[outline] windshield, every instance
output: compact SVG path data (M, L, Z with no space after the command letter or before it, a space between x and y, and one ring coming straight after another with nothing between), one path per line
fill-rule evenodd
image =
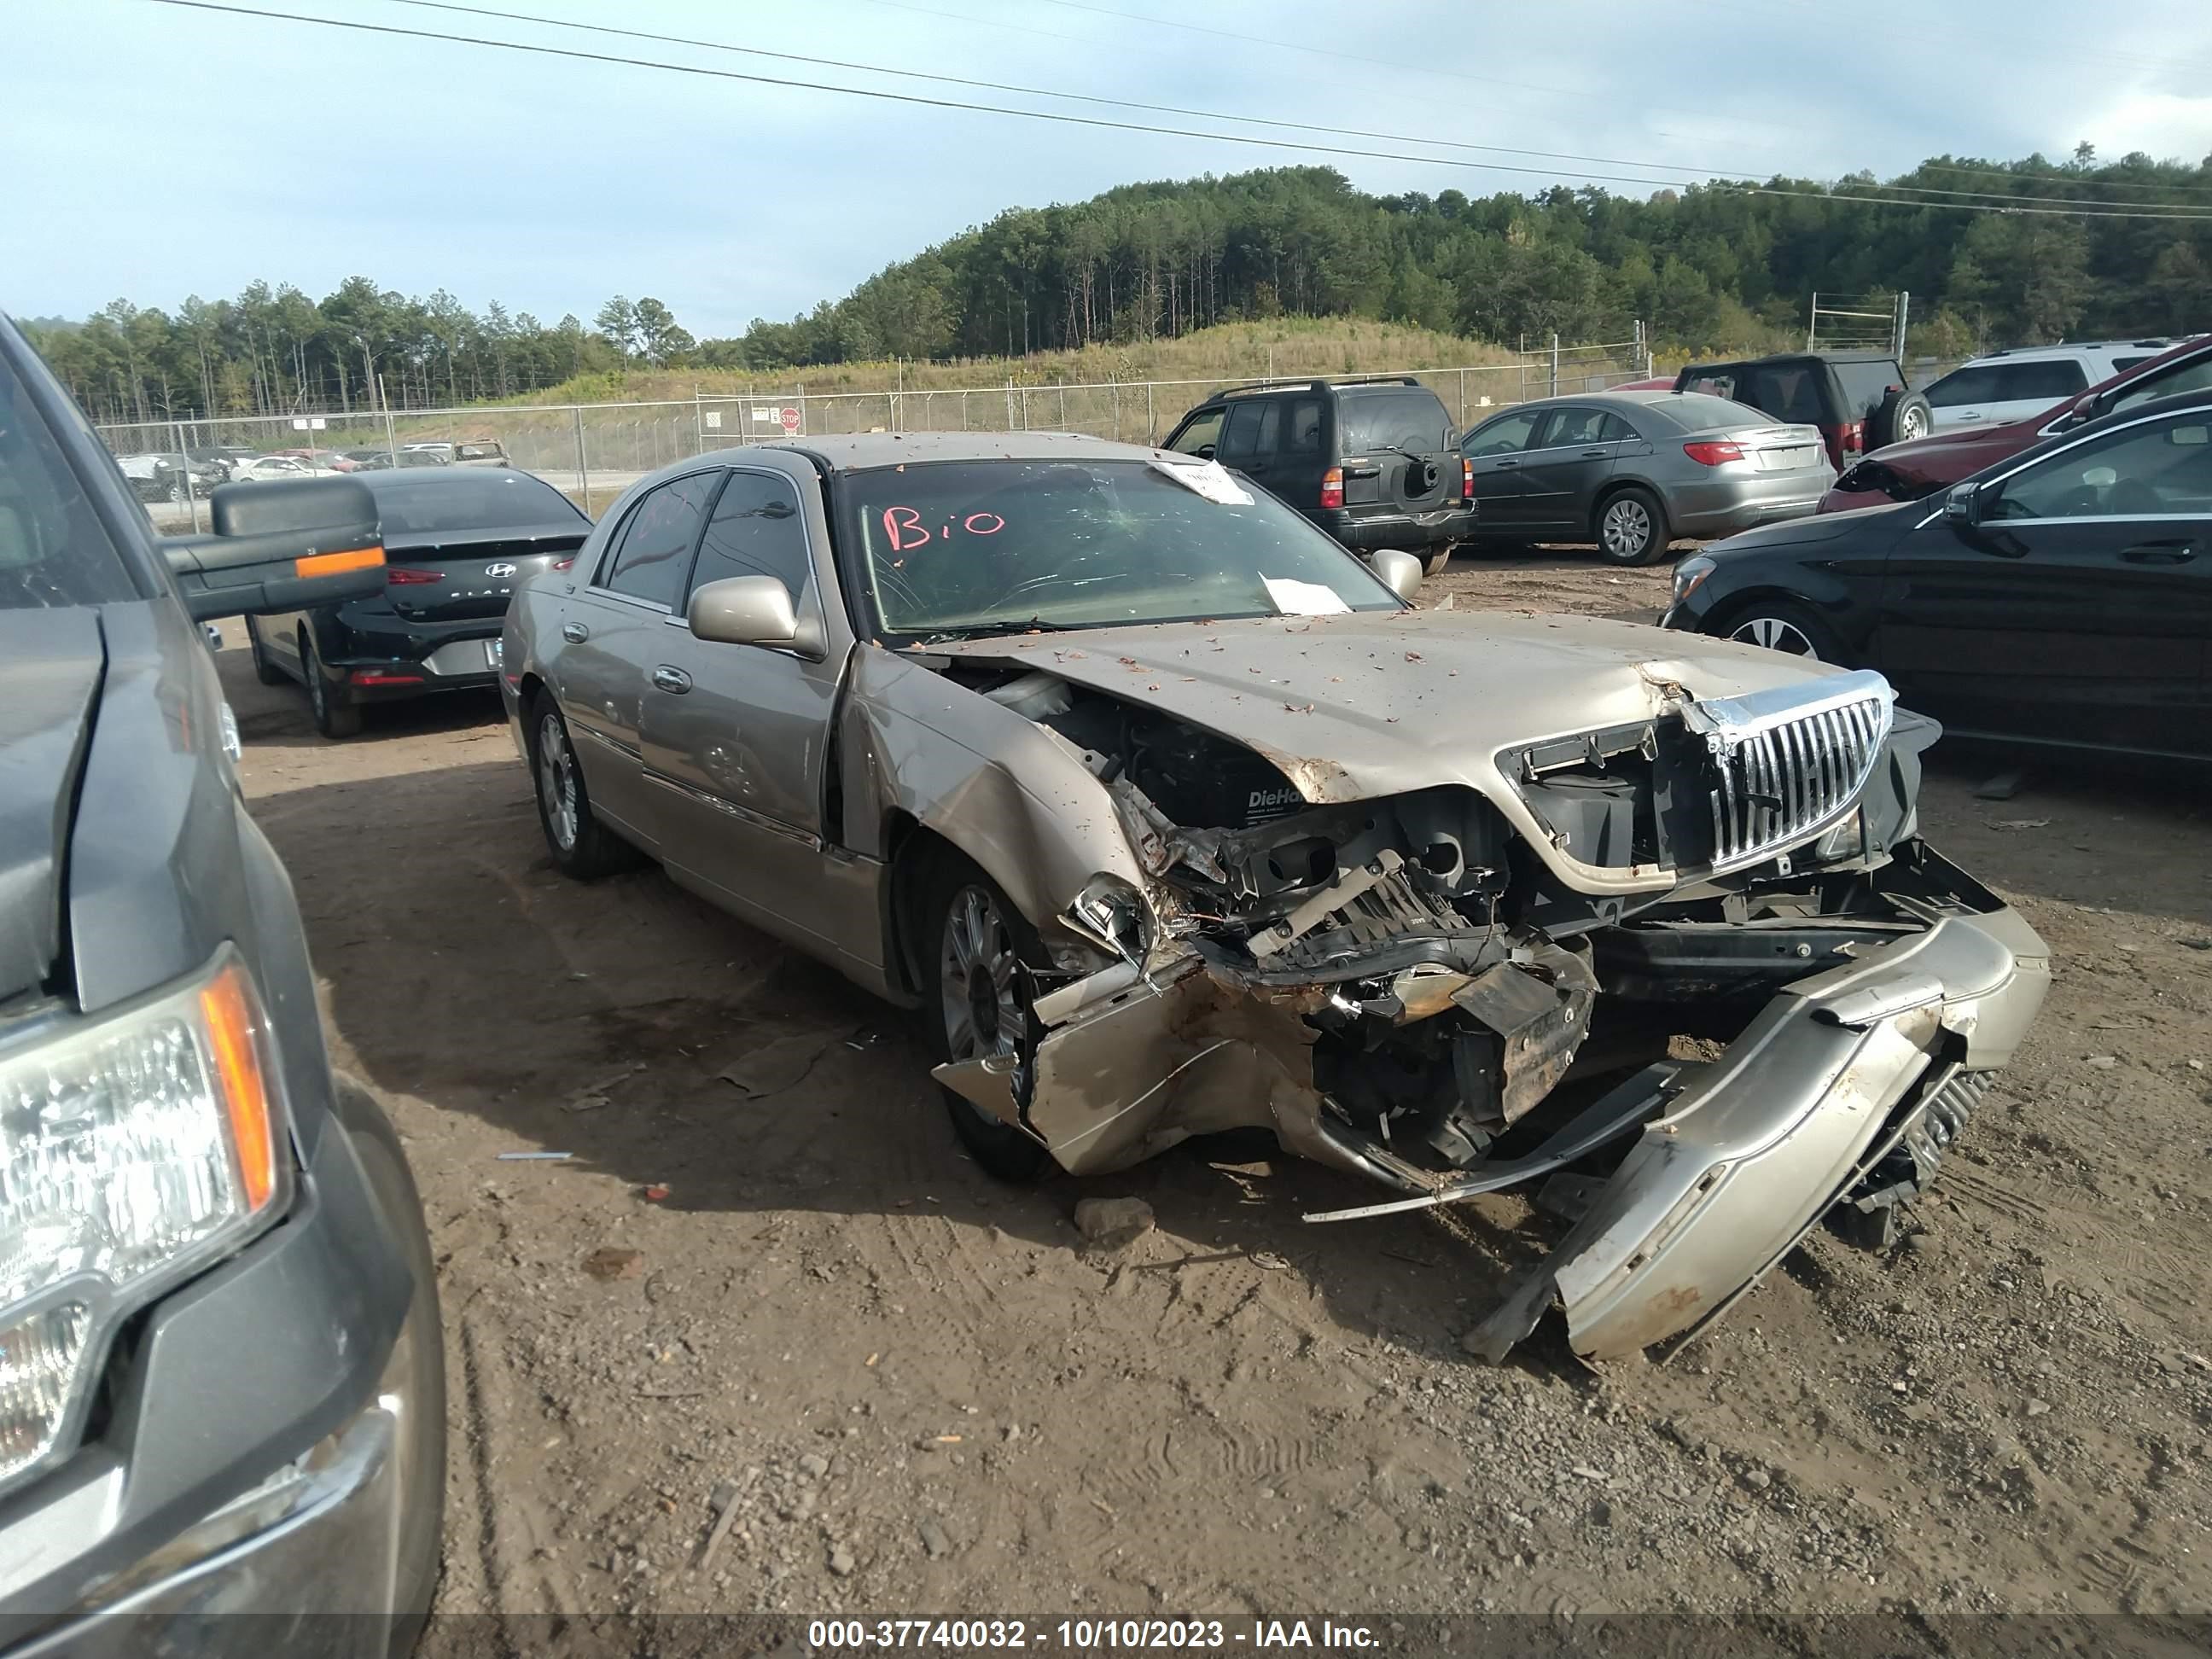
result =
M0 355L0 609L47 608L130 600L138 597L126 565L4 355Z
M465 531L544 528L574 532L590 521L557 490L535 477L519 471L431 471L402 455L400 471L365 481L374 492L385 536L447 533Z
M1395 449L1418 455L1431 454L1451 447L1450 420L1437 395L1424 388L1407 387L1386 391L1345 390L1339 392L1340 452L1352 456L1371 449Z
M1399 609L1401 602L1358 562L1281 501L1212 465L1133 460L1036 461L1008 460L911 464L847 474L839 485L848 585L866 612L854 618L863 632L896 641L1028 627L1073 628L1273 615ZM1211 499L1182 478L1187 476L1223 498Z

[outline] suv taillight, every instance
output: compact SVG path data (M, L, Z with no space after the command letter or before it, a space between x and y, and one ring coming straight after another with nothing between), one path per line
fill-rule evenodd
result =
M1471 459L1462 455L1462 475L1461 497L1463 501L1472 501L1475 498L1474 475Z
M1744 459L1744 452L1739 444L1732 441L1700 441L1684 443L1684 453L1692 459L1708 467Z
M1341 508L1345 504L1344 472L1340 467L1332 467L1324 473L1322 483L1319 505L1323 508Z
M386 568L386 585L416 585L441 583L443 579L441 572L395 566Z
M1844 453L1855 453L1863 450L1865 426L1863 422L1855 422L1841 426L1839 433L1839 445Z

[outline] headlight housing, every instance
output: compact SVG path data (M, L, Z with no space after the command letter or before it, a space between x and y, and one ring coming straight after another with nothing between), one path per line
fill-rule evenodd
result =
M290 1177L273 1090L274 1058L262 1007L244 965L228 945L200 973L125 1007L94 1018L40 1020L0 1047L0 1483L52 1454L82 1414L104 1338L124 1312L226 1251L276 1213Z
M1680 561L1674 568L1671 599L1674 605L1680 605L1708 578L1716 568L1716 562L1706 555L1694 554Z

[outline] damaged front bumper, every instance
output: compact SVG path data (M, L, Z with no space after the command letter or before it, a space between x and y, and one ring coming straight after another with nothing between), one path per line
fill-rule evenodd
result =
M1457 1200L1540 1177L1643 1131L1555 1251L1520 1274L1468 1340L1470 1350L1498 1359L1528 1334L1553 1302L1564 1307L1573 1350L1588 1359L1616 1358L1693 1334L1754 1285L1832 1208L1870 1191L1896 1200L1875 1174L1931 1162L1990 1070L2005 1065L2048 988L2048 951L2030 927L1999 900L1923 845L1877 877L1882 901L1920 930L1851 949L1847 961L1781 988L1715 1061L1647 1067L1569 1121L1532 1152L1439 1174L1346 1124L1315 1086L1313 1011L1322 988L1260 986L1174 947L1059 988L1035 1002L1038 1039L1026 1054L939 1066L939 1082L1041 1142L1073 1175L1123 1168L1196 1133L1266 1122L1289 1150L1413 1195L1310 1220L1340 1220ZM1468 1006L1467 978L1437 975L1438 993Z

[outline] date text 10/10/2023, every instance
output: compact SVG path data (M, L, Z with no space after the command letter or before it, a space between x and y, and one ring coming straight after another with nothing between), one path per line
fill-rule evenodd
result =
M811 1649L918 1648L992 1650L1035 1648L1186 1650L1332 1649L1371 1650L1381 1646L1381 1638L1364 1626L1324 1620L1259 1620L1066 1619L1048 1622L1024 1619L935 1619L818 1620L809 1623L807 1638Z

